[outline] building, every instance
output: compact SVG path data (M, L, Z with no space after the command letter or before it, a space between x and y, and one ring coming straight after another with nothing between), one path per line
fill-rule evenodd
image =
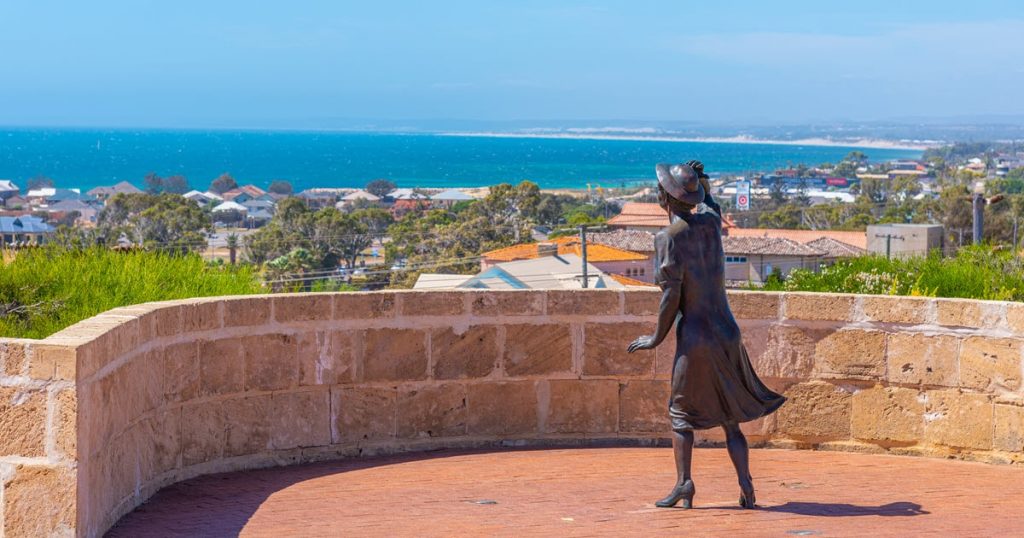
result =
M117 194L138 194L143 192L132 184L126 181L122 181L112 186L100 186L87 191L87 194L104 203L110 198Z
M496 264L482 270L479 274L473 276L428 274L420 275L413 289L483 289L504 290L527 289L583 289L583 260L575 254L559 255L553 254L536 258ZM587 275L588 288L599 289L621 289L627 287L611 277L592 264L587 264Z
M47 236L53 233L54 228L37 217L25 215L17 217L0 216L0 248L13 245L40 244L44 243Z
M821 261L822 265L830 265L842 259L860 256L866 254L867 250L838 240L831 237L822 237L805 243L806 246L824 253Z
M441 207L450 208L456 203L464 201L471 201L475 199L473 197L463 192L456 189L449 189L430 196L431 201L435 207Z
M606 274L616 274L646 282L653 282L653 250L649 252L634 252L593 242L588 239L587 252L587 261ZM583 255L578 236L566 236L539 243L527 243L486 252L482 255L481 268L485 270L498 264L514 261L554 256Z
M94 205L88 204L79 200L67 200L48 205L47 210L51 215L51 219L55 217L60 218L70 213L76 212L80 215L75 221L80 224L95 224L98 216L98 210Z
M732 227L727 230L723 230L723 235L736 238L744 237L785 238L803 244L823 237L827 237L862 249L867 249L867 240L865 232L859 231L811 230L778 229L758 228L742 228Z
M374 204L380 202L380 197L361 189L344 195L334 206L338 209L343 209L360 202Z
M201 192L196 190L192 190L183 195L185 198L197 203L200 207L208 207L215 206L223 202L223 198L215 193L209 192Z
M774 237L723 237L723 248L725 256L725 279L729 281L762 283L775 272L784 277L796 269L818 270L826 253L793 240L785 238Z
M608 227L614 229L645 231L655 233L669 225L668 214L656 203L627 202L623 206L619 214L611 218L607 223ZM722 217L723 231L736 226L728 214Z
M944 229L941 225L925 224L883 224L867 226L867 250L872 253L896 257L924 256L933 250L938 249L944 252Z
M309 208L315 210L333 206L344 193L341 189L321 189L308 189L299 193L297 197L303 200Z
M0 180L0 203L10 198L19 195L20 191L19 187L10 180Z

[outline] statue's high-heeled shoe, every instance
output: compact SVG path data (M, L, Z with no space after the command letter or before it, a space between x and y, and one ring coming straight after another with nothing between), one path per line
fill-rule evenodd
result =
M695 487L692 479L688 479L681 484L677 484L673 489L668 496L655 502L655 506L663 508L667 508L676 506L682 500L682 508L687 509L692 508L692 502L695 492Z
M739 506L746 509L754 509L756 501L752 481L749 477L745 483L741 483L741 495L739 499Z

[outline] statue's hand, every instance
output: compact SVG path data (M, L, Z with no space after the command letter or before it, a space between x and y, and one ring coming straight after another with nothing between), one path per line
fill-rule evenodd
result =
M640 350L652 349L656 347L655 338L654 336L641 336L635 340L628 346L627 351L630 353Z

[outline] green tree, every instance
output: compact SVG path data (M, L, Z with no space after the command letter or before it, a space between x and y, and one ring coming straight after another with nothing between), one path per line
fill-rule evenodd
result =
M292 184L285 180L273 180L268 187L268 192L281 195L289 196L293 194L294 190Z
M146 249L181 253L200 250L206 247L206 236L212 228L211 217L194 203L180 196L165 193L158 195L121 193L109 199L97 219L97 231L101 241L114 245L121 237Z
M229 173L223 173L212 181L208 191L218 194L222 194L239 186L236 181Z
M388 179L380 178L371 181L366 185L365 190L369 193L379 197L383 197L397 188L397 185Z
M44 175L39 174L29 179L26 186L28 190L32 190L44 188L50 188L54 187L54 183L53 179Z
M163 192L178 194L184 194L190 191L191 188L186 177L182 175L173 175L163 179Z
M153 172L149 172L144 178L144 191L149 194L159 194L164 191L163 180L160 176Z

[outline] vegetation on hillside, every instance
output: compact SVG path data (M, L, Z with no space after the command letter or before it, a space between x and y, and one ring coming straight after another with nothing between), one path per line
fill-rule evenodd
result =
M928 256L903 259L889 259L876 255L853 258L822 269L819 273L808 270L795 270L783 281L773 277L762 288L769 291L800 291L894 295L908 295L995 300L1024 301L1024 260L1007 251L997 251L986 245L962 248L954 257L944 257L937 249Z
M77 322L116 307L147 302L194 297L263 293L263 289L251 268L209 264L195 254L170 254L159 251L139 251L119 252L99 247L81 249L47 248L20 250L12 261L0 265L0 337L42 338Z

